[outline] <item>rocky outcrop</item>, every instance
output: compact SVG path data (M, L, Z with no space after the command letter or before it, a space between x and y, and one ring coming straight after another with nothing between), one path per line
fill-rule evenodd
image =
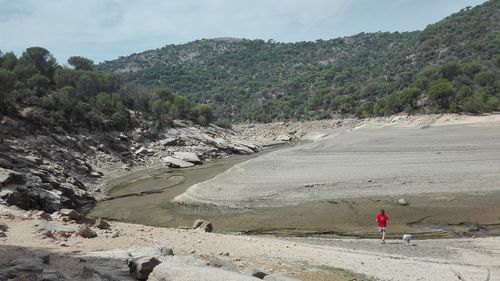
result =
M17 172L8 169L0 168L0 188L4 186L6 186L10 184L22 184L26 181L25 180L23 175Z
M230 154L247 154L259 151L261 146L253 142L245 141L233 130L221 128L214 125L203 127L180 121L176 121L170 128L161 128L156 124L142 124L139 128L126 132L105 132L81 134L69 134L59 131L39 131L36 135L28 131L7 133L0 144L0 204L15 205L26 210L36 209L51 213L65 208L78 209L95 203L97 199L104 199L105 195L100 194L99 180L108 171L125 173L136 167L148 167L162 163L167 166L175 168L191 167L213 159L224 157Z

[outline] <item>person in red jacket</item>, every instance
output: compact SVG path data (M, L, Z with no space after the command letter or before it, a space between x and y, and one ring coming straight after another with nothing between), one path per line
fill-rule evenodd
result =
M383 244L385 244L386 231L388 222L389 222L389 217L385 214L385 210L383 209L381 209L379 214L377 216L376 220L378 224L379 230L379 232L381 236L382 241L380 242Z

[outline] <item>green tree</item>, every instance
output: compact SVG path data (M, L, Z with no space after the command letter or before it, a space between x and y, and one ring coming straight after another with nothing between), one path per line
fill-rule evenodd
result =
M404 89L399 93L400 99L402 106L406 108L407 106L412 109L414 109L420 96L422 91L420 89L413 87L409 88Z
M207 104L199 104L195 106L194 111L196 116L196 120L198 124L206 126L207 125L211 123L215 120L215 117L213 113L213 109Z
M98 88L97 81L90 74L86 73L79 77L78 81L76 85L76 88L78 92L81 96L86 97L94 96L97 94Z
M57 67L56 59L51 55L49 51L41 47L30 47L25 50L21 56L20 60L33 66L36 71L41 74L51 79L52 79L55 71Z
M95 63L91 60L87 58L79 56L70 56L67 62L72 66L73 66L75 70L84 70L88 71L93 70L94 64Z
M16 75L11 71L4 69L0 68L0 98L1 98L3 94L10 92L13 88L14 84L16 80Z
M448 109L449 104L450 100L454 95L455 93L453 85L448 81L446 80L438 80L434 82L436 83L432 83L429 92L429 98L432 103L444 109Z
M475 76L475 80L480 86L484 87L489 86L493 86L495 82L496 78L494 73L490 72L481 72Z
M50 84L50 80L46 77L40 74L35 74L27 81L27 85L32 89L34 89L39 96L45 94L49 88Z
M2 62L0 66L8 70L12 71L16 65L18 60L16 56L13 52L8 52L2 55Z
M160 99L156 99L158 100L154 100L151 105L151 110L156 117L157 118L161 121L163 117L169 115L170 111L171 105L168 101L163 101Z
M183 119L189 119L191 111L191 104L189 100L185 97L181 96L175 96L171 107L171 111L174 118Z
M449 62L442 66L441 65L440 71L443 77L449 80L452 80L461 73L461 68L459 63L455 61L451 62Z

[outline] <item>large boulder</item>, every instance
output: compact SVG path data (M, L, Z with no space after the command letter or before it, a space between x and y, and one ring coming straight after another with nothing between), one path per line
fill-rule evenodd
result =
M163 161L167 166L175 168L186 168L194 166L194 164L186 161L169 156L163 158Z
M205 220L197 219L193 224L192 229L199 230L206 232L212 232L213 230L213 226L211 222Z
M173 157L181 160L195 164L200 164L202 163L200 159L195 153L191 152L174 152L173 155Z
M97 236L96 232L91 229L87 225L83 224L77 228L76 233L80 236L84 238L93 238Z
M155 267L161 263L159 260L153 257L142 257L140 258L134 259L130 259L128 262L128 266L130 270L131 275L136 279L141 281L148 280L148 277Z

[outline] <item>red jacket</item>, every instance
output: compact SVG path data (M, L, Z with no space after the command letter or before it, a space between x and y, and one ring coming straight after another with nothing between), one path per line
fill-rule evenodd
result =
M376 218L379 227L387 227L387 224L389 220L389 217L386 215L379 214L378 216L377 214L377 220Z

